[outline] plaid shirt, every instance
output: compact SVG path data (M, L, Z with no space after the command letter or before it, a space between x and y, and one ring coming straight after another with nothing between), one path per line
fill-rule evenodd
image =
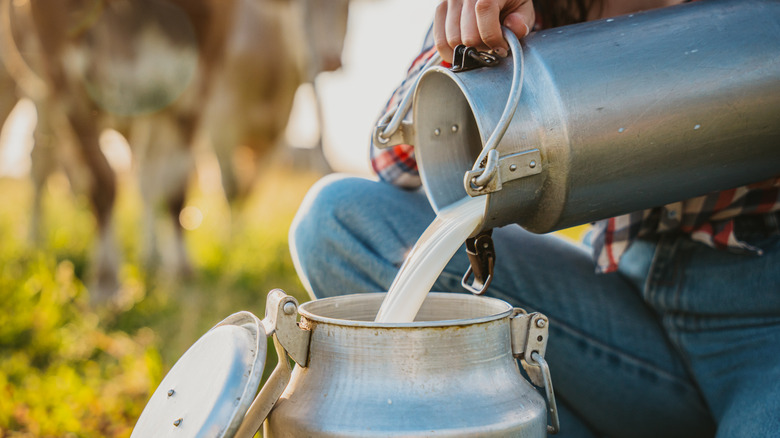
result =
M616 272L621 257L636 238L655 234L676 231L688 234L690 238L714 248L743 253L761 254L761 250L738 239L735 233L735 218L748 215L772 214L780 211L780 176L763 182L698 197L647 210L639 211L593 223L592 244L596 273ZM412 145L400 145L382 150L378 149L372 144L370 153L372 166L381 180L405 188L415 188L421 185ZM422 68L435 52L430 30L421 51L408 70L407 76L388 101L385 112L399 103L413 83ZM405 118L411 118L411 109Z

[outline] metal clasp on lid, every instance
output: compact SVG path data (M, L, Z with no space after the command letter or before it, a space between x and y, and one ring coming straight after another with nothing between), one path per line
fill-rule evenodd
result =
M560 424L556 402L550 374L549 367L543 357L538 352L533 352L531 355L531 360L535 362L540 368L544 381L544 387L547 400L548 410L551 424L546 427L549 434L557 434L560 429Z
M299 328L297 321L297 310L298 304L297 300L280 289L275 289L268 293L266 305L266 317L261 321L267 336L276 335L287 354L300 366L307 366L309 343L312 332Z
M549 321L546 316L540 313L527 313L524 309L516 308L510 320L511 342L513 355L521 360L522 365L532 383L538 387L544 387L547 400L547 405L551 423L548 427L548 434L556 434L560 428L557 406L551 379L549 368L544 358L548 336L548 329Z
M491 236L492 229L481 233L474 237L466 240L466 249L470 264L462 279L461 284L465 289L476 295L483 295L492 281L495 262L495 252ZM473 272L474 280L471 285L467 283Z
M288 356L302 367L307 367L309 344L312 332L299 328L297 321L297 300L277 288L268 293L266 305L266 316L261 322L267 336L272 336L278 359L277 366L252 403L244 418L234 438L251 438L257 432L291 380L292 368L289 361Z

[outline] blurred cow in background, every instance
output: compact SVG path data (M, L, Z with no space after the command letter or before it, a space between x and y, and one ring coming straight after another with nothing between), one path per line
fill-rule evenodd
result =
M319 72L338 70L341 65L341 56L347 29L349 0L313 0L279 1L236 0L232 31L227 41L223 62L217 74L204 125L206 135L216 154L220 166L223 188L229 201L244 198L253 185L254 178L269 159L269 152L279 143L289 119L296 90L302 83L312 83ZM310 154L309 161L327 167L320 147L304 150Z
M111 220L116 192L116 177L100 147L99 138L103 130L110 127L125 135L132 149L145 208L147 254L154 254L154 211L163 203L176 229L175 269L184 274L189 268L178 217L184 205L186 190L193 163L192 145L199 127L216 132L208 137L220 157L243 142L252 146L258 157L268 152L286 123L296 88L319 71L338 67L346 26L347 0L37 0L21 1L1 0L4 16L15 17L19 5L27 7L34 25L9 29L34 37L40 48L40 68L28 68L24 59L12 59L22 65L10 69L17 83L35 100L43 130L49 125L57 144L71 145L72 158L83 166L82 177L96 217L98 241L94 254L92 296L95 301L111 300L119 288L118 275L119 257ZM7 62L15 44L4 45L3 56ZM37 154L40 161L50 155L49 162L58 154ZM47 171L33 172L34 177L43 180ZM42 137L36 133L36 150Z
M113 206L116 193L116 177L100 148L100 133L109 126L126 135L134 150L144 159L138 160L142 195L150 215L158 202L163 199L176 222L183 203L192 162L190 147L198 121L202 101L207 96L210 72L218 62L227 31L230 2L215 0L30 0L28 9L34 26L16 31L32 33L40 47L39 59L41 68L31 74L41 77L42 90L25 89L36 101L39 118L51 126L55 147L72 145L73 159L87 170L77 174L82 177L96 217L98 238L92 268L94 272L93 298L99 301L109 300L118 289L118 252L112 225ZM179 234L176 263L181 271L188 267L182 240ZM48 155L52 161L55 154L36 153L38 164ZM36 134L36 150L42 148L41 135ZM30 77L17 77L21 85ZM37 164L42 169L52 166Z

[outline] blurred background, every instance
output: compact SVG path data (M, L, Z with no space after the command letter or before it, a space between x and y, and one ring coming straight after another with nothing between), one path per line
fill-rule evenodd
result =
M234 312L248 310L262 318L267 291L279 287L304 302L308 299L294 271L287 246L288 227L306 191L317 180L331 171L371 176L367 150L373 123L419 49L439 0L0 0L0 117L3 121L0 147L0 437L126 437L160 380L185 350L213 325ZM266 378L275 365L274 348L267 349Z
M0 437L127 437L150 395L168 370L195 340L223 318L242 309L263 316L266 293L278 287L304 301L308 299L296 276L287 247L287 229L302 198L312 183L331 170L371 176L367 146L373 123L418 50L431 19L436 0L77 0L58 2L3 0L0 18L0 83L3 124L0 146ZM274 348L269 348L266 377L275 365Z

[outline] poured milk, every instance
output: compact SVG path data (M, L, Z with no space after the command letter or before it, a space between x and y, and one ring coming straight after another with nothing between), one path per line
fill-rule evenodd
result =
M406 258L391 286L388 293L381 306L375 320L376 322L391 323L412 322L420 308L428 292L450 259L461 245L477 228L481 223L486 205L486 195L473 198L467 197L441 210L435 219L418 240Z

